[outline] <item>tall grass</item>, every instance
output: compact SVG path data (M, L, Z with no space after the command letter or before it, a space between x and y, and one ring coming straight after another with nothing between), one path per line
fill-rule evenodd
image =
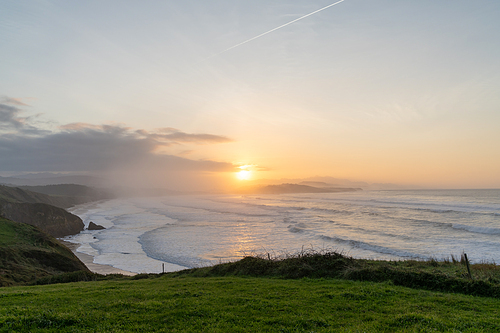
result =
M181 276L185 275L202 277L219 276L238 276L269 277L286 279L313 278L333 278L360 281L387 282L406 287L500 298L500 267L491 263L483 263L471 265L472 279L468 275L464 260L457 261L453 255L451 260L437 260L433 258L425 261L412 260L398 261L384 261L357 259L335 251L319 251L308 249L295 254L283 254L277 255L270 253L266 253L248 256L236 262L224 263L208 267L198 268L171 273L172 276Z

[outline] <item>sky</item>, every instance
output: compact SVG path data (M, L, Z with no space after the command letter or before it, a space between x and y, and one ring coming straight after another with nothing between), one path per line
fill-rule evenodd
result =
M0 175L33 172L85 173L113 177L115 181L187 189L221 189L240 186L252 180L325 176L374 183L392 183L412 187L449 188L500 188L500 2L496 0L459 1L346 0L302 19L297 19L337 2L320 0L221 0L145 1L107 0L103 1L5 0L0 3Z

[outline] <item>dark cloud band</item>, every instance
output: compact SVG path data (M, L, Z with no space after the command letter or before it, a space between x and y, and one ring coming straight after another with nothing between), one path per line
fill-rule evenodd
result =
M83 123L77 123L60 126L58 131L52 132L43 130L29 124L28 118L18 117L21 111L18 107L0 103L0 171L21 171L25 172L50 171L78 172L85 171L109 171L115 169L131 169L135 167L145 172L149 169L161 170L165 172L182 171L199 171L216 172L235 171L235 166L230 163L201 160L193 160L177 156L154 153L161 148L182 144L212 144L223 143L233 141L226 137L209 134L190 134L171 128L164 128L156 131L136 130L127 127L108 125L95 125Z

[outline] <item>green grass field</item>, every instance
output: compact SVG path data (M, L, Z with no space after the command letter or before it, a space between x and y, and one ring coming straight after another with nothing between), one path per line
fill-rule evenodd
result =
M219 277L198 278L165 275L157 278L134 280L84 282L38 286L0 288L0 332L7 332L355 332L500 332L500 299L417 290L385 283L361 282L332 279L306 279L289 280L265 278Z

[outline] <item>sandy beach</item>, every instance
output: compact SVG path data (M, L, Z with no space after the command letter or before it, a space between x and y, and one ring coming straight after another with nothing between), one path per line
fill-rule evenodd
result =
M63 244L71 250L85 265L91 272L100 274L104 275L113 274L120 274L129 276L133 276L138 273L135 273L119 269L112 266L108 265L95 264L93 261L93 257L89 255L82 253L76 251L81 244L68 242L63 240L58 240Z

